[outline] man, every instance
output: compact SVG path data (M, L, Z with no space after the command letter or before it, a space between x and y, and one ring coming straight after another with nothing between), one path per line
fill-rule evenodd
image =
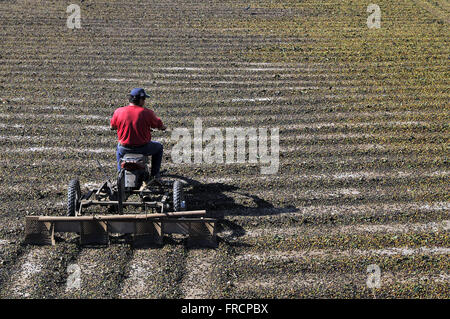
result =
M132 153L152 156L151 167L151 178L159 180L159 175L162 159L163 151L163 147L161 143L155 141L151 141L151 129L156 128L164 131L166 128L161 119L157 117L153 111L144 107L146 98L151 97L141 88L134 88L129 95L130 105L116 109L111 119L110 124L111 130L117 130L118 141L117 152L117 160L118 170L120 170L120 161L126 153Z

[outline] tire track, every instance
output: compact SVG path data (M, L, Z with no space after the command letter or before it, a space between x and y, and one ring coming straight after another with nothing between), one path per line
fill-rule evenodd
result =
M20 298L34 298L39 291L39 287L35 281L35 280L48 264L47 247L33 247L18 258L14 266L9 275L8 282L2 286L2 296L15 299Z
M232 295L233 298L242 298L249 295L255 298L333 298L377 298L406 298L411 297L420 299L430 295L436 298L442 298L446 296L445 291L448 287L449 282L448 275L438 273L419 276L416 274L410 274L402 272L383 272L381 278L381 287L374 290L367 288L367 274L364 272L353 273L311 274L292 276L284 275L273 278L266 276L262 276L257 279L250 279L246 281L233 283L234 287ZM412 296L408 291L413 290ZM422 289L413 289L417 287L422 287Z
M83 248L75 263L74 263L80 270L80 286L73 289L66 290L61 297L64 298L94 298L107 299L116 297L119 292L121 284L125 277L127 265L131 255L131 248L122 244L116 244L108 247L88 248Z
M297 226L285 227L282 228L278 227L273 228L269 227L253 229L248 228L243 236L240 237L240 240L271 236L279 236L288 237L301 235L308 236L313 236L322 233L326 233L327 235L334 236L349 234L355 235L380 233L385 234L397 233L401 234L417 232L423 233L427 232L432 233L442 231L449 231L450 220L446 220L441 222L417 223L411 223L403 224L399 223L383 224L362 224L338 226L328 227L324 226L314 227ZM221 235L226 239L227 234L225 233Z
M183 281L181 284L181 289L183 292L183 298L188 299L209 299L216 295L218 287L214 284L215 280L215 271L217 271L216 267L220 267L218 260L218 254L215 250L207 249L192 249L188 251L188 255L186 261L186 272L184 275Z
M155 299L163 297L162 296L161 286L165 279L164 271L164 267L168 253L159 248L157 249L134 249L133 256L128 265L129 272L122 284L118 297L125 299L137 299L148 298Z

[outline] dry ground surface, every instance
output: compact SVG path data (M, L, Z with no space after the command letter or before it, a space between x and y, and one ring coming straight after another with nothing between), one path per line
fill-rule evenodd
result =
M449 298L449 186L448 167L449 109L449 1L375 0L382 10L381 29L370 29L366 26L368 1L316 0L294 1L185 1L86 0L81 2L81 29L71 30L66 27L68 1L0 0L0 298L135 298L325 297L366 298L378 297ZM115 135L108 130L108 121L114 109L126 103L126 95L132 87L145 87L152 96L150 104L170 128L193 127L195 117L202 118L204 127L278 127L280 131L280 169L275 176L260 174L260 164L174 164L169 154L174 142L168 133L154 134L165 146L164 168L196 181L189 189L191 208L204 208L213 214L225 214L219 225L218 249L187 249L184 238L166 238L161 249L135 249L117 237L107 248L80 248L76 235L58 237L56 247L24 246L24 217L31 214L63 215L68 181L77 176L83 185L103 181L103 175L96 167L97 158L113 177L115 168ZM377 264L381 270L381 287L373 291L366 286L368 265ZM81 268L81 288L67 289L68 266L74 264Z

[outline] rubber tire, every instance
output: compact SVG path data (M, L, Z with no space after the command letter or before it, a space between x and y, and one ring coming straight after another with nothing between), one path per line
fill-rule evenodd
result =
M123 169L119 172L118 176L117 185L117 199L118 203L117 208L117 212L120 216L121 215L123 214L123 202L125 199L125 172Z
M69 182L68 191L67 213L67 216L76 216L80 206L81 194L80 184L78 180L74 179Z
M181 211L185 211L186 209L186 207L182 208L181 206L181 202L186 200L185 199L184 196L183 187L182 183L179 181L175 181L173 185L173 211L176 212Z

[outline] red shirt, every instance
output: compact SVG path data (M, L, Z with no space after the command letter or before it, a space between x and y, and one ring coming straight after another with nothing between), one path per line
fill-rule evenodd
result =
M151 128L160 128L164 125L161 119L157 117L153 111L144 107L134 105L130 105L116 109L110 122L111 126L117 129L118 140L120 144L127 146L139 146L150 142L151 138Z

